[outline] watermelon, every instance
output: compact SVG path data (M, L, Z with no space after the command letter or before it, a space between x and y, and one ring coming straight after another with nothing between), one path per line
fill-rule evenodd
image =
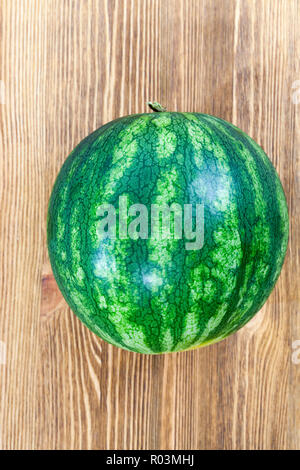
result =
M220 341L246 324L263 305L270 294L280 273L287 247L288 235L288 211L283 189L275 169L261 147L237 127L217 117L200 113L168 112L154 103L152 109L159 112L131 115L109 122L85 138L70 154L58 175L49 202L47 231L49 255L55 278L62 293L71 308L87 327L107 342L127 350L147 354L155 354L188 350ZM178 231L186 218L187 230Z

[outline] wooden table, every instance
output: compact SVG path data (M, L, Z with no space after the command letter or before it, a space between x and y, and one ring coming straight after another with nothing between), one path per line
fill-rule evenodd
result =
M299 260L300 222L300 81L299 0L7 0L2 2L0 18L1 166L1 237L0 272L1 294L0 334L1 347L0 384L0 445L4 449L300 449L300 342L300 264ZM261 144L277 168L287 195L291 225L290 243L282 274L266 305L254 319L238 333L216 345L191 352L149 357L123 351L106 344L83 326L62 300L50 269L46 245L46 211L51 188L61 165L75 144L100 125L119 116L146 111L147 99L158 100L170 110L193 111L215 114L236 124Z

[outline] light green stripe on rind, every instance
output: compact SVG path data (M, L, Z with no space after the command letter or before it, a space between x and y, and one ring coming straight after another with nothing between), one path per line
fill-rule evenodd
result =
M280 226L278 227L281 237L281 244L279 248L280 254L276 259L275 263L272 264L274 269L273 277L270 283L274 283L277 279L280 273L286 252L288 240L289 232L289 228L288 209L286 200L282 185L279 178L268 157L263 150L254 140L250 138L245 134L245 138L247 137L252 148L261 156L266 167L272 166L272 169L274 174L273 181L275 186L275 190L274 201L276 201L277 207L279 214Z
M89 166L90 162L89 158L81 159L79 153L75 162L73 160L69 174L74 185L65 186L69 191L65 191L66 199L62 199L58 212L60 212L65 218L66 210L70 215L70 219L69 224L64 224L65 229L64 238L61 237L61 245L66 247L63 253L68 252L70 256L65 256L64 262L59 266L57 257L52 263L56 276L64 294L64 287L68 284L68 291L66 294L66 299L81 319L95 332L107 341L121 347L126 347L123 343L118 341L97 325L94 320L96 312L94 301L87 303L87 296L90 292L89 281L86 274L82 268L83 264L79 257L80 251L82 251L82 241L77 238L83 233L80 229L84 223L81 214L84 213L83 207L86 200L81 198L81 189L87 187L83 184L82 175L86 172L82 169ZM99 144L106 137L102 135L95 140L91 145L87 142L86 147L87 149ZM62 183L58 178L57 184L59 188L56 193L58 197L64 194ZM73 191L72 204L70 208L70 189ZM81 183L77 191L76 184L77 178ZM78 168L81 168L81 175L79 180ZM84 144L80 144L81 148ZM76 209L80 206L80 210Z
M240 158L242 159L252 185L255 196L254 201L254 207L255 211L260 217L256 224L251 229L254 241L260 239L260 251L263 255L267 253L269 249L270 235L270 228L267 219L267 208L263 196L262 182L259 179L256 167L256 162L252 154L244 146L240 146L237 150ZM245 297L247 291L249 298L249 302L243 305L243 310L245 311L251 308L254 297L261 288L260 284L254 282L249 288L248 284L252 271L254 263L256 263L256 272L266 273L268 269L268 265L264 256L257 263L257 243L254 248L256 256L248 261L243 283L240 287L239 294L240 299L236 306L235 312L227 318L228 325L231 325L242 313L239 308ZM226 137L231 143L233 148L236 147L237 143L230 133L226 130L221 122L209 116L205 116L205 120L214 124Z
M273 283L278 278L286 251L288 236L288 230L289 226L288 219L288 213L286 200L280 180L270 160L261 147L252 139L247 135L231 124L225 123L234 129L236 133L240 133L247 142L253 153L259 156L263 162L266 172L272 172L272 178L268 178L272 183L272 201L276 209L269 220L274 220L275 216L279 222L279 226L274 229L276 245L280 244L277 248L281 255L277 257L277 262L274 264L274 253L271 248L272 261L273 277L270 283ZM268 184L267 187L264 179L265 188L270 186Z
M239 302L234 310L234 314L228 318L225 332L229 333L244 325L262 305L268 296L277 278L275 273L271 277L271 269L274 270L274 257L275 255L281 268L283 257L277 253L277 248L278 240L280 240L281 234L277 233L272 219L280 215L275 213L278 209L277 202L277 198L272 187L268 186L266 181L271 182L274 186L279 183L279 179L270 161L261 148L248 136L234 126L219 119L209 116L205 116L204 119L210 121L214 126L217 121L217 128L225 135L227 140L232 142L232 147L238 147L238 154L243 158L245 167L249 173L253 184L256 204L255 211L258 215L258 219L255 225L250 227L253 235L253 262L254 274L245 279L244 287L242 287L241 298ZM279 217L287 217L287 212L285 211L286 216L282 213ZM285 198L281 187L281 197ZM243 302L243 297L248 300ZM255 280L253 283L253 276L255 276ZM251 269L247 269L251 274ZM272 212L272 218L269 217ZM268 290L265 286L269 286ZM264 165L264 171L262 171ZM279 275L280 267L278 271Z
M214 162L219 180L218 189L211 204L215 211L223 213L222 226L214 232L215 249L211 249L210 254L215 261L213 268L209 269L205 264L206 260L191 271L190 290L194 308L186 314L186 324L180 341L174 350L179 350L200 344L204 341L211 331L217 327L225 316L228 307L227 302L236 284L236 278L234 271L239 265L241 261L241 250L236 203L229 195L233 186L230 171L227 162L228 157L221 147L214 142L211 128L204 122L199 122L198 118L192 114L186 113L185 116L188 120L186 126L191 142L196 152L195 161L200 171L199 181L191 183L198 199L203 202L207 200L207 193L209 186L205 180L201 180L202 172L205 178L205 152L211 152L214 156ZM198 305L199 301L209 302L214 301L216 293L214 279L224 283L225 288L218 301L223 302L220 307L216 307L214 315L206 324L203 331L199 330L199 314L201 317L201 310ZM231 256L229 259L228 248L231 247ZM211 281L207 280L211 271L212 276Z
M148 254L147 262L141 266L142 277L145 287L151 296L151 310L154 312L159 310L160 314L157 320L157 335L160 339L160 352L170 350L173 346L175 339L172 324L176 310L173 300L174 285L171 281L170 276L170 266L172 266L172 253L177 252L180 241L176 240L164 239L163 237L155 238L153 233L149 233L150 237L146 242ZM151 204L149 210L155 205L159 207L166 205L171 206L174 200L177 202L180 189L178 160L176 160L176 165L172 162L172 158L176 149L177 143L176 135L172 130L172 119L167 114L157 117L152 120L152 131L156 137L157 143L152 155L153 165L157 165L160 170L156 179L152 192ZM156 349L152 352L159 352Z
M106 291L106 295L109 299L109 303L104 307L101 292L97 293L99 304L99 308L104 312L105 310L108 319L114 326L119 335L122 339L123 344L130 348L138 348L140 352L149 354L153 352L146 343L144 328L131 321L131 318L134 314L136 307L133 306L138 295L137 287L131 283L129 274L120 267L127 263L128 251L132 242L124 240L107 240L102 244L97 231L98 221L91 226L90 234L92 239L92 246L102 246L102 252L100 255L94 248L94 253L91 262L95 265L94 274L98 279L105 276L105 281L108 287ZM111 168L107 174L108 177L101 181L98 191L100 196L99 201L110 201L115 192L117 187L135 162L136 157L139 147L137 140L138 136L145 130L152 115L137 116L119 135L119 143L113 155ZM96 205L91 215L92 220L97 212L97 207ZM128 194L128 207L133 203ZM120 159L122 159L122 165L117 164ZM111 257L115 257L105 261L105 257ZM95 282L94 287L97 291L97 282ZM124 162L124 155L126 155L126 159ZM122 196L126 195L123 191ZM107 267L103 270L104 265Z

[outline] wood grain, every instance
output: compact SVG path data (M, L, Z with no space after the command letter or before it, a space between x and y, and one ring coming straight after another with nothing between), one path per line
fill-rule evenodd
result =
M293 342L300 339L300 268L299 257L300 235L300 105L293 98L293 83L300 79L299 0L4 0L1 4L0 22L1 140L0 286L1 290L0 338L6 349L6 364L0 364L0 447L5 449L300 449L300 365L292 362ZM79 322L64 302L52 276L46 248L46 216L48 200L55 177L69 152L87 134L107 121L122 115L145 111L147 99L158 100L170 110L207 112L232 121L258 141L269 155L278 170L288 199L291 227L289 248L282 274L267 304L251 322L235 335L216 345L192 352L150 357L122 351L101 341Z

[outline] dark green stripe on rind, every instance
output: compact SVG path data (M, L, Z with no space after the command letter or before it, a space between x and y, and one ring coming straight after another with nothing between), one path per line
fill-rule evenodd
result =
M84 208L84 204L89 203L89 190L93 190L90 179L95 171L100 168L103 172L108 164L116 144L116 134L137 118L133 116L127 118L125 123L123 119L119 119L100 128L81 142L74 150L65 163L56 181L49 204L48 231L48 242L50 258L56 280L64 296L72 309L87 326L104 339L116 345L129 349L117 332L114 324L106 319L105 311L101 310L101 316L99 316L99 308L94 299L86 269L90 254L86 252L85 243L75 247L71 242L71 230L76 231L84 236L83 227L88 226L89 222L85 220L89 207ZM77 251L81 252L78 263L81 267L82 276L75 272L73 266ZM78 212L78 217L72 220L72 212L76 206L81 206ZM84 286L79 278L83 277ZM62 253L66 253L66 258L62 257Z
M205 175L201 182L207 191L212 187L210 198L204 197L203 201L207 210L205 214L205 244L202 250L196 254L198 260L196 274L192 273L194 277L194 283L204 283L206 287L211 280L218 289L215 296L209 299L209 304L203 302L203 294L201 291L200 303L196 306L202 311L199 328L199 335L192 344L200 344L204 341L209 340L212 331L218 333L221 329L220 325L224 325L228 320L228 315L234 308L239 299L240 289L248 262L247 255L249 251L244 248L251 245L251 231L244 229L245 215L240 204L241 187L248 193L247 201L249 212L253 214L254 197L248 175L242 163L234 154L227 141L223 141L211 124L195 115L193 115L200 129L210 136L211 155L205 153L203 157L208 169L201 168L201 175ZM214 210L215 202L219 191L222 195L218 210ZM197 274L201 266L203 267L198 278ZM203 280L203 273L206 273L207 279ZM222 203L225 199L226 203L222 210ZM231 159L227 157L231 152Z
M219 326L226 335L247 323L266 301L279 275L282 266L287 245L288 227L288 217L285 197L279 179L271 162L260 147L246 134L231 124L217 118L205 115L204 119L210 122L225 138L230 140L232 150L236 149L236 153L242 157L246 151L245 158L251 160L252 171L249 171L249 180L257 179L260 186L260 191L253 187L252 192L256 199L260 197L266 206L253 211L254 225L250 224L248 233L253 233L252 240L252 253L253 265L246 282L247 295L240 304L239 308L232 306L232 311L236 313ZM246 205L244 209L248 213L246 220L252 211ZM264 232L268 232L267 243L264 239ZM207 339L212 340L216 332ZM256 234L254 231L259 227Z
M123 348L145 353L156 353L183 349L221 339L239 328L253 315L266 299L278 276L284 257L288 233L286 204L278 176L262 150L247 136L229 123L207 115L172 113L158 113L125 117L108 124L86 138L69 156L58 177L49 203L48 238L50 258L58 284L70 306L86 325L105 340ZM97 230L101 219L97 212L101 203L109 203L117 207L120 195L127 196L128 204L143 203L150 209L152 203L203 203L205 220L204 245L201 250L189 251L185 249L186 240L100 240Z

